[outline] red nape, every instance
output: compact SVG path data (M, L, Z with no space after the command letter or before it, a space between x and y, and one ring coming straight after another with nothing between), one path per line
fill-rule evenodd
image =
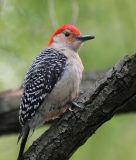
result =
M54 32L50 39L48 43L48 47L49 45L50 47L53 42L53 37L61 33L66 30L69 30L76 35L80 35L81 33L79 29L73 25L69 24L67 24L62 26Z

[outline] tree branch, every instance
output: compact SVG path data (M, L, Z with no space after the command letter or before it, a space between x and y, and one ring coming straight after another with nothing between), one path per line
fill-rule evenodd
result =
M22 92L21 88L19 88L15 90L10 90L3 92L0 93L0 125L1 123L0 128L0 135L5 134L7 134L19 132L20 128L19 119L18 121L19 106L20 100L22 93Z
M77 149L80 146L85 143L86 140L105 122L113 117L117 110L122 108L123 105L125 105L132 99L136 96L136 54L131 57L126 57L123 59L116 65L106 74L104 79L97 85L93 92L90 93L90 90L87 91L80 96L78 100L79 104L84 107L83 109L75 108L72 112L70 111L67 112L55 123L39 138L35 141L25 154L24 160L55 160L68 160Z
M0 135L14 133L18 133L20 129L20 127L18 119L19 106L20 100L22 93L21 86L20 88L13 90L9 90L0 93L0 125L1 123L0 130ZM97 82L98 84L99 82L99 81L105 77L106 72L104 71L96 71L94 72L86 72L83 74L83 78L82 82L81 87L82 92L85 92L89 87L89 92L91 93L95 90ZM136 96L135 96L127 102L122 108L118 113L124 113L135 112L136 110Z

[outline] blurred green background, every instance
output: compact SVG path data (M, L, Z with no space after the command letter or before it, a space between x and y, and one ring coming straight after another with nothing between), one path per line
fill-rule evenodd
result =
M80 53L82 59L86 70L104 70L111 67L122 57L126 54L131 54L135 52L136 32L136 0L71 0L67 1L61 0L38 0L26 0L28 1L21 0L0 0L0 89L1 91L12 88L18 87L22 82L25 74L28 68L34 59L44 47L46 47L50 36L54 29L63 24L71 23L74 20L76 25L80 28L83 33L95 35L96 39L85 44ZM122 115L114 118L101 127L92 138L87 141L72 157L71 160L100 160L98 159L107 160L136 160L136 137L135 139L136 131L136 118L135 114L130 114L128 115ZM17 135L0 136L0 160L15 160L18 153L19 146L17 144ZM46 128L44 127L37 130L31 138L30 136L27 147L38 137L41 135Z

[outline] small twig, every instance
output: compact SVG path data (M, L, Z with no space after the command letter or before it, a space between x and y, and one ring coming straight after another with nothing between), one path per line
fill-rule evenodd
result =
M76 0L71 0L72 2L72 18L71 21L73 25L74 23L74 26L77 22L79 14L79 8L78 1Z
M55 0L48 0L48 9L51 22L52 26L54 30L59 26L58 23L55 10L54 1Z

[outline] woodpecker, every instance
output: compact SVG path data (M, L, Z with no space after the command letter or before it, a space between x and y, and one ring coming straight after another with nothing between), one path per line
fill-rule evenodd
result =
M23 87L23 94L21 99L19 115L19 121L22 127L21 132L19 136L19 141L21 138L20 152L19 150L18 160L23 160L23 154L26 142L30 131L34 131L37 127L43 124L49 120L55 118L59 113L64 112L67 108L67 104L74 102L74 99L77 98L79 91L79 86L82 78L83 66L82 62L79 56L78 51L81 45L86 41L94 38L94 36L86 35L82 35L79 29L73 25L69 24L62 26L54 32L50 39L48 43L48 47L41 51L40 55L37 56L35 60L34 60L25 77Z

